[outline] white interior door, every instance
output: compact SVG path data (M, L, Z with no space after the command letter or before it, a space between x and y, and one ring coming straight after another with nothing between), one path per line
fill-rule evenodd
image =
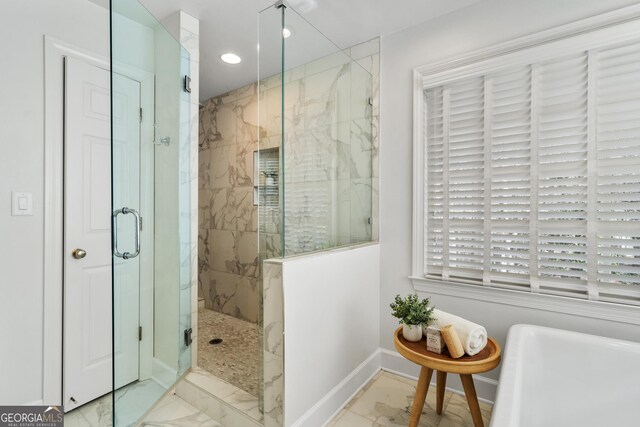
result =
M140 83L124 76L113 73L113 130L114 134L112 150L112 183L113 207L115 211L128 209L117 216L114 232L117 245L117 252L128 256L113 258L114 270L114 303L115 389L139 379L140 273L140 257L135 255L138 248L142 249L140 238L141 219L140 194L140 110L141 102Z
M111 242L112 209L111 202L112 185L110 75L108 71L73 58L67 58L65 64L65 134L64 273L64 333L63 354L64 376L63 380L64 406L67 411L110 392L112 387L112 264L116 281L114 302L116 349L116 388L136 380L138 376L139 264L135 258L112 263ZM114 94L114 134L116 138L113 151L114 161L129 163L126 179L138 188L125 193L128 200L139 199L139 117L140 93L139 83L130 80L126 85L118 84L123 93ZM131 244L135 230L130 226L127 237L122 229L120 247ZM119 222L119 229L129 225L128 218ZM114 184L113 190L122 187ZM137 205L132 203L130 207L136 209ZM138 176L132 178L134 171Z

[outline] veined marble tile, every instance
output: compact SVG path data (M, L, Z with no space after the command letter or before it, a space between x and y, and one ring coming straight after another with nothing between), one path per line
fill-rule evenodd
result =
M209 178L209 188L215 189L220 188L227 188L232 186L235 182L235 175L236 149L235 144L225 146L217 147L210 149Z
M80 407L70 413L75 420L74 421L79 423L79 425L83 425L85 419L90 427L112 427L113 412L112 395L110 393L102 397ZM65 424L67 424L67 415L65 415ZM143 413L138 413L139 418Z
M263 417L259 410L259 405L258 398L242 390L240 390L223 399L224 401L234 407L250 416L258 421L262 419Z
M114 409L115 421L115 425L120 426L128 426L134 424L144 415L147 410L151 409L166 391L166 389L151 379L146 381L136 382L116 391ZM112 409L110 405L105 410L105 414L108 410L110 419ZM89 418L88 414L84 415Z
M209 289L210 295L205 302L205 306L209 309L222 313L234 316L237 311L237 284L238 276L233 274L216 271L210 271L209 276L210 284Z
M263 297L264 305L263 309L264 337L263 343L264 347L264 368L263 372L264 388L264 427L281 427L283 422L284 386L284 359L283 355L284 345L284 325L282 279L282 264L273 262L265 262L263 266Z
M264 427L283 427L284 386L284 361L283 357L274 355L266 351L264 354Z
M209 148L204 148L199 151L198 156L198 174L199 172L198 187L200 189L211 189L210 184L211 180L210 173L211 153Z
M188 427L192 426L207 427L216 427L221 425L202 412L187 403L178 397L173 395L168 395L163 398L145 418L140 424L140 426L158 427L179 426L183 426Z
M268 233L259 233L260 245L260 252L262 259L267 260L273 258L278 258L283 256L282 251L282 234ZM278 224L274 231L281 229ZM278 222L279 225L279 217L277 218Z
M463 396L452 392L450 397L443 412L440 422L437 426L441 427L473 427L474 425L466 398ZM479 402L481 412L484 424L488 427L491 416L492 407L484 402Z
M351 235L354 242L362 242L371 240L371 224L369 224L369 219L372 215L372 181L369 177L368 179L356 179L352 180L351 197Z
M328 427L374 427L372 421L366 418L347 410L343 410L336 418L328 424Z
M198 368L194 368L186 375L185 379L211 394L220 398L224 398L238 391L238 387L219 379L202 369Z
M257 92L257 83L254 83L247 85L237 89L234 90L237 94L237 98L240 99L250 96L255 96Z
M212 191L208 189L200 189L198 193L198 228L202 229L206 229L210 228L210 209L212 198Z
M372 84L372 75L357 64L353 64L350 75L350 120L356 120L364 118L370 118L372 113L372 101L372 93L373 89Z
M198 139L199 151L209 149L209 142L207 137L205 133L205 125L204 127L205 113L201 110L199 110L199 114L198 135Z
M222 408L221 424L227 427L260 427L263 425L258 421L253 419L239 410L231 406L226 406L225 404Z
M209 212L209 228L218 230L235 231L237 227L237 216L238 218L236 193L233 188L229 187L230 188L217 188L210 190L211 198Z
M282 276L282 264L265 262L263 266L263 298L264 304L263 308L264 318L264 349L268 352L281 357L284 355L284 322Z
M336 230L339 245L351 244L351 193L352 181L349 179L340 179L335 182L337 193L337 203L336 210L337 214L336 221L337 221Z
M236 179L235 181L237 186L245 186L249 187L253 185L254 163L254 153L258 148L257 140L253 140L255 141L239 143L236 146Z
M278 135L282 133L282 104L283 102L281 86L278 86L267 89L263 99L266 98L263 104L266 102L266 117L262 117L265 121L264 123L260 122L260 126L265 129L268 136Z
M258 206L254 206L254 194L253 187L236 187L232 190L235 194L236 228L239 231L248 231L257 232L258 226Z
M372 175L372 124L370 119L360 119L351 122L351 136L350 140L351 156L351 173L350 177L353 179L364 178L370 178Z
M392 375L383 372L359 398L349 405L349 411L366 418L378 425L385 426L406 426L409 422L410 412L415 392L415 384L409 384L396 378ZM437 426L440 420L435 411L435 391L431 389L427 396L420 422L420 426ZM445 408L447 402L445 398Z
M254 323L258 323L259 305L259 299L261 296L258 291L257 286L257 279L240 276L237 285L237 294L236 298L237 304L236 317Z
M235 244L234 248L235 252L235 259L239 275L257 278L258 276L258 261L259 257L258 250L258 234L254 232L237 231L235 235Z
M235 231L225 230L219 230L211 229L209 233L210 270L214 270L220 272L225 272L238 274L238 268L236 265L235 255L236 233Z
M236 141L236 115L233 102L226 102L225 97L217 97L209 100L204 103L203 118L203 126L204 136L210 148L214 148L226 145L233 145Z
M373 116L371 122L371 133L372 131L371 140L371 146L372 154L371 152L372 164L372 177L379 177L379 121L379 116Z
M241 90L248 91L250 95L238 99L235 104L237 141L238 144L257 140L259 136L258 133L259 130L258 125L258 97L256 93L252 93L251 91L255 91L255 85L250 85L249 87L241 88Z
M371 237L372 241L378 241L379 239L379 183L379 178L372 178L372 221L373 223L371 227Z
M64 425L67 427L92 427L92 426L88 419L83 416L81 412L77 409L72 411L65 414L64 419Z
M212 395L202 389L189 381L183 378L176 385L176 395L194 407L206 414L214 420L221 420L221 403L218 399L212 398Z

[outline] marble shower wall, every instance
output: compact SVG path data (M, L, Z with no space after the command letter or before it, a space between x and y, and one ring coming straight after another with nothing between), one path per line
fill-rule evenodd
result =
M199 160L199 293L205 300L205 307L257 324L261 295L258 288L258 211L253 199L253 152L257 150L258 132L258 111L257 84L252 84L206 101L200 113Z
M289 71L285 73L284 104L284 159L285 205L284 226L285 256L294 255L376 240L377 237L377 184L377 146L378 98L379 40L375 39L342 52L338 52ZM268 87L268 105L272 104L271 95L276 88Z
M285 153L284 176L286 200L285 225L285 256L374 240L378 237L378 198L379 38L345 50L357 64L340 52L285 72ZM260 82L234 90L206 101L200 114L199 151L199 295L203 297L207 308L254 322L259 321L259 308L262 298L258 284L258 252L266 259L283 255L280 216L274 216L269 224L263 224L258 243L258 209L253 204L253 151L259 149L279 147L282 141L282 78L277 75ZM258 122L258 95L261 116Z

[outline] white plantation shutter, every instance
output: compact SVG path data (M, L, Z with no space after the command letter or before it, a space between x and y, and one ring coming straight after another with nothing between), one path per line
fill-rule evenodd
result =
M587 288L586 252L587 238L587 84L587 58L585 53L567 58L545 62L539 65L537 86L538 112L538 203L537 207L538 221L537 233L538 249L538 270L541 289L575 291L586 294Z
M584 298L640 304L640 42L581 51L556 58L490 72L479 76L459 78L425 89L425 102L424 265L425 277Z
M613 284L640 285L640 44L635 43L601 51L597 55L597 190L597 277L602 289L603 296L611 293L607 285Z
M491 155L488 173L491 188L490 199L490 257L491 281L516 284L528 284L529 271L531 188L531 67L522 67L488 76L488 87L491 92L491 104L489 112L491 131L490 151Z
M435 274L443 275L443 241L444 237L443 226L445 197L444 188L445 173L443 136L443 88L436 88L427 92L425 99L429 116L426 122L426 132L429 142L426 146L427 169L425 175L425 187L427 191L425 202L425 212L428 218L425 224L425 270Z
M448 98L448 141L448 187L444 189L448 194L448 228L443 232L448 233L448 262L449 276L470 279L482 279L484 243L484 114L483 78L467 80L444 90L445 102Z

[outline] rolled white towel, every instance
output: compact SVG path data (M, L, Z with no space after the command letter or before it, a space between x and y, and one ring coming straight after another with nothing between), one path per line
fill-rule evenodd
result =
M435 309L433 313L435 319L434 324L440 328L450 324L453 325L463 345L465 351L468 355L472 356L483 350L487 343L487 333L484 327L457 316Z

